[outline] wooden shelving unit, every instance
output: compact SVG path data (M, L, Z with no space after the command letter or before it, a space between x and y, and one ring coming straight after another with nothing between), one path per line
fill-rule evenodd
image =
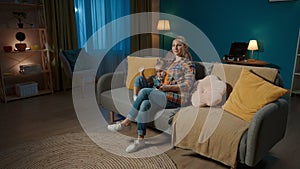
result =
M0 17L0 38L1 36L0 45L2 49L0 52L0 99L5 102L26 98L34 96L53 93L53 86L51 70L49 56L49 52L47 44L47 29L45 23L45 12L43 0L32 0L24 2L20 1L20 2L13 0L8 0L5 2L0 2L0 9L2 14ZM16 92L16 85L19 84L27 83L30 82L38 83L37 88L38 92L29 95L21 96ZM16 51L15 44L19 43L15 36L17 32L22 32L26 35L26 39L21 43L26 43L28 49L25 51ZM42 68L36 72L34 71L29 73L25 72L20 73L20 65L33 65L38 65ZM13 12L22 12L26 13L26 18L23 18L24 26L23 28L18 28L17 23L17 19L14 17ZM12 46L13 50L10 52L5 52L3 46Z
M291 94L292 95L296 94L300 94L300 30L299 28L298 40L296 53L294 67L293 75L292 79Z

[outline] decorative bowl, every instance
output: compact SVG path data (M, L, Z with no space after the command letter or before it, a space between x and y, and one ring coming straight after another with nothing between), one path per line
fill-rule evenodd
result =
M3 46L4 53L5 52L11 52L12 50L12 46Z

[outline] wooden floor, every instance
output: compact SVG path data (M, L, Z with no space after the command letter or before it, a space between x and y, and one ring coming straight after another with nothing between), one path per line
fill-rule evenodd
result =
M66 133L82 131L73 107L71 91L65 92L58 92L53 95L48 95L36 97L10 102L6 104L0 102L0 149L11 147L24 142L38 140L47 137ZM258 166L252 169L299 169L300 165L298 161L300 154L300 104L299 106L300 96L295 96L290 98L290 109L288 121L288 126L285 138L281 142L277 144ZM178 168L224 169L228 167L210 160L204 157L198 155L190 151L184 150L178 148L167 151L167 153L176 164ZM238 169L248 169L248 167L239 164Z

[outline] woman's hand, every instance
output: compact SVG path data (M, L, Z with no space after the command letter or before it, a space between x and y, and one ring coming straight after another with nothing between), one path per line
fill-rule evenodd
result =
M169 90L170 87L169 86L171 85L161 85L161 87L160 85L158 89L164 92L170 91Z

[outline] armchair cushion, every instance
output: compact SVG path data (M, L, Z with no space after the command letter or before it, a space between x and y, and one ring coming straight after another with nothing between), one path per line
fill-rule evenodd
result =
M82 49L78 49L76 50L66 50L62 51L63 54L67 60L71 68L72 72L74 71L74 66L75 68L76 61L81 50Z

